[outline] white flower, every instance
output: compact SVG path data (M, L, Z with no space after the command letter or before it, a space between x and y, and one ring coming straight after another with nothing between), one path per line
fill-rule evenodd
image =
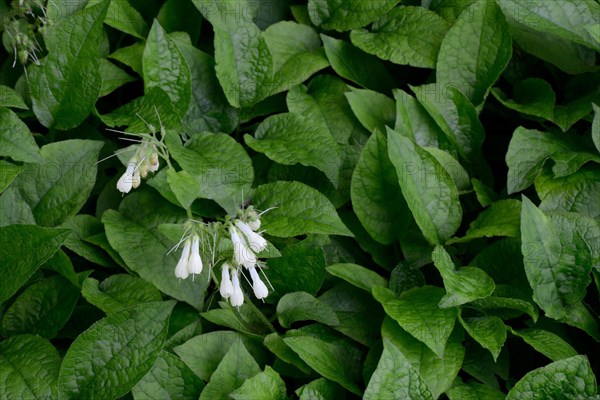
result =
M220 293L223 298L228 298L232 296L234 292L234 288L231 281L230 276L230 266L226 261L222 266L222 271L220 287Z
M247 224L253 231L257 231L260 227L261 226L261 222L260 219L254 219L256 220L251 220L247 222Z
M137 188L140 186L141 182L140 170L139 168L135 168L132 178L132 186L133 188Z
M237 307L241 306L243 304L244 298L243 293L240 286L238 274L237 270L232 271L232 282L233 292L230 299L230 302L232 306Z
M266 286L262 281L259 276L256 270L256 268L252 267L254 268L249 268L250 273L253 283L253 290L256 297L256 298L261 299L266 298L268 295L268 290Z
M243 265L247 268L254 267L258 261L256 256L253 252L247 245L234 226L230 226L229 230L233 244L234 254L234 259L237 265Z
M133 183L133 177L136 167L135 161L130 161L124 174L120 178L117 183L117 188L120 192L124 193L128 193L132 189Z
M238 219L235 223L236 227L240 229L245 236L249 245L253 252L258 253L263 250L267 247L267 241L259 234L253 231L249 225L245 223Z
M150 155L149 162L148 171L152 172L156 172L158 170L159 166L159 160L158 155L157 153L153 153Z
M192 243L191 248L192 248L188 266L189 273L194 274L200 274L203 267L202 260L199 253L199 235L194 235L192 239Z
M175 270L175 276L181 279L185 279L188 277L189 273L188 265L189 261L190 249L191 245L191 241L188 239L185 244L180 258Z

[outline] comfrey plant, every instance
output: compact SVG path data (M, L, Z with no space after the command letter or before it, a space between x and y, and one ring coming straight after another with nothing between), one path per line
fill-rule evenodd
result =
M174 249L183 244L181 256L175 268L175 277L186 280L191 274L192 278L203 271L202 255L209 260L209 280L211 276L218 286L221 296L229 301L232 306L239 307L244 303L244 295L239 278L244 277L250 284L256 298L263 299L267 297L269 292L267 286L260 277L261 272L268 283L268 279L262 270L265 266L264 262L259 260L259 253L267 248L268 242L261 236L262 232L257 232L261 225L260 220L260 214L250 205L247 209L239 209L235 217L227 216L224 222L214 222L207 224L192 220L185 222L185 234ZM215 260L217 249L223 247L229 248L222 257L224 260ZM220 263L221 275L220 280L212 271L213 267ZM227 246L230 242L231 247Z

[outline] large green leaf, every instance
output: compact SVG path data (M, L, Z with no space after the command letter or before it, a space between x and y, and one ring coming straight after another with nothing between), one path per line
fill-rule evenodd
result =
M331 234L348 236L352 235L339 218L333 205L318 191L306 185L296 182L287 182L282 181L263 185L256 188L253 201L254 206L262 210L272 209L264 214L261 219L266 232L270 235L284 237L290 237L310 233Z
M554 362L544 367L539 368L528 373L519 381L515 385L510 391L506 399L509 400L538 400L555 398L566 399L564 400L587 398L594 398L597 394L596 378L586 357L582 355L572 357Z
M166 351L161 351L153 366L150 370L133 388L131 392L135 400L160 400L164 399L197 400L201 391L204 387L203 383L185 364L180 358Z
M25 289L4 312L0 328L3 336L7 337L18 334L31 333L50 339L54 338L70 317L80 295L80 290L66 279L59 275L57 275L32 284Z
M512 46L508 25L503 14L494 1L480 0L472 5L462 13L444 38L438 55L436 75L438 85L444 86L449 85L457 87L475 105L481 104L487 95L489 89L499 77L511 58Z
M94 217L84 214L78 214L68 218L60 227L70 229L71 233L65 243L65 247L82 257L92 262L102 266L108 267L112 265L112 261L108 255L101 249L91 243L86 241L86 238L100 234L104 234L104 228L100 221Z
M308 5L308 11L311 21L316 25L328 30L332 30L344 31L364 26L371 22L381 15L385 14L397 4L400 0L372 0L368 1L356 0L309 0Z
M385 136L379 132L375 132L366 143L356 166L352 177L351 196L354 211L369 234L380 243L389 244L397 240L407 227L410 218L406 204L399 185L398 176L388 154L388 146Z
M23 170L23 166L17 165L4 160L0 160L0 195L4 191Z
M559 336L551 332L542 329L528 328L529 329L511 330L514 335L519 337L535 349L553 361L557 361L578 355L577 351L563 339Z
M346 93L346 97L353 112L360 122L368 131L372 132L376 129L385 133L385 126L393 127L395 122L395 104L393 100L381 93L366 89L352 89L351 92Z
M373 23L370 31L362 29L352 31L350 37L353 44L368 53L398 64L404 64L416 67L434 68L442 41L451 25L437 14L422 7L400 6L383 15Z
M422 147L438 147L443 148L444 134L434 120L416 98L409 94L399 89L394 89L393 92L396 103L396 120L394 129L403 135L411 138Z
M93 325L77 338L68 350L61 367L59 381L60 399L90 399L98 397L98 393L113 398L119 397L130 391L136 384L152 367L160 352L166 337L170 313L175 305L174 301L145 304L123 310L101 320Z
M506 94L498 88L492 89L492 93L496 99L508 108L512 109L521 113L546 119L552 121L554 118L554 111L556 95L551 85L542 79L536 78L529 78L518 82L513 86L512 99L507 98Z
M111 0L104 23L123 32L127 33L140 39L145 39L148 29L146 22L137 10L133 6L129 4L128 0ZM103 0L90 0L86 7L93 5L102 1Z
M174 42L167 34L157 21L155 20L150 31L143 54L142 63L145 88L158 87L165 91L175 106L175 110L182 116L184 115L190 102L191 90L191 82L190 71L184 57L179 50Z
M286 388L285 383L281 378L277 372L267 365L264 371L246 380L241 387L230 394L230 397L236 400L250 400L260 398L264 400L285 400L289 398L286 395Z
M412 140L388 128L388 151L390 159L396 170L403 195L422 233L431 244L442 244L452 236L459 227L462 217L462 210L458 196L458 191L452 179L446 171L432 155L420 147Z
M461 238L451 240L451 242L459 242L468 241L479 238L499 236L520 237L520 224L521 202L514 199L500 200L492 204L482 212L478 216L470 225L466 235Z
M439 308L438 304L444 295L443 289L431 286L425 286L408 290L397 297L388 289L377 286L373 290L373 295L384 307L387 314L399 323L401 327L414 337L422 342L439 357L443 356L446 343L452 332L458 313L456 308Z
M160 293L152 284L141 279L127 274L116 274L109 277L100 283L95 278L87 278L84 282L82 288L82 293L88 302L103 310L107 315L118 311L122 309L142 303L161 301L162 299Z
M553 222L527 198L523 195L523 206L521 216L521 230L522 250L527 277L533 290L533 298L549 317L559 319L567 316L571 307L583 300L586 294L586 287L591 281L590 275L592 264L590 248L577 231L571 231L559 230Z
M210 380L200 395L200 400L228 400L230 393L242 386L245 381L261 372L260 368L252 356L244 346L242 342L235 341L231 346L212 375Z
M14 112L7 108L0 106L0 156L9 157L15 161L32 162L40 162L41 158L39 153L39 149L33 138L27 126Z
M58 251L70 232L62 229L53 229L27 225L12 225L5 227L0 227L0 270L7 279L0 280L0 304L9 298L36 272L38 268Z
M409 361L395 345L388 339L384 337L383 342L384 349L376 369L370 380L364 395L364 399L371 400L389 400L401 398L404 399L434 399L430 391L416 369L411 366Z
M36 223L43 226L56 226L64 222L68 217L76 214L87 200L94 186L96 180L97 168L96 162L103 143L98 141L74 139L45 145L40 152L43 160L38 164L27 164L20 175L15 179L10 187L0 195L0 226L16 223Z
M164 293L176 299L184 301L197 308L202 307L207 282L205 269L199 279L194 282L190 279L180 281L174 276L175 267L179 258L179 252L172 252L167 255L168 251L177 243L170 240L160 233L158 226L164 223L175 223L182 222L185 214L182 210L171 205L155 193L146 191L132 194L126 197L121 204L119 212L110 209L104 213L102 220L105 226L107 238L111 245L123 259L129 268L141 277L151 283ZM146 214L138 213L142 209L153 209L152 213Z
M312 166L323 172L336 187L339 183L339 173L342 161L340 149L333 137L322 123L293 113L274 115L264 120L257 129L254 137L246 134L245 141L252 149L263 153L276 162L287 165L293 165L297 163L307 166Z
M506 398L505 394L494 388L489 386L474 382L463 383L460 379L457 379L452 386L446 393L450 400L479 400L483 399L490 400L503 400Z
M59 129L68 129L76 127L87 117L100 94L102 83L98 61L99 45L103 31L102 24L110 2L106 0L96 5L80 11L56 23L45 36L45 43L50 55L39 65L31 68L29 83L34 112L39 120L44 126Z
M292 323L299 321L315 321L334 326L339 325L339 321L334 311L329 306L313 296L305 292L295 292L284 295L277 304L277 317L281 325L285 328L289 328Z
M343 279L352 284L371 293L372 289L376 286L380 286L387 287L388 283L387 279L384 278L375 272L359 265L348 263L341 263L328 266L326 269L329 273Z
M506 339L506 328L502 320L496 316L488 316L469 318L463 318L459 315L459 320L465 329L473 339L477 341L482 347L490 351L496 362Z
M348 390L358 395L361 391L358 385L360 378L360 360L362 356L362 352L358 344L322 325L316 324L304 327L297 330L288 330L283 339L288 346L295 352L312 368L323 376L340 384Z
M58 398L57 387L57 382L61 363L61 359L57 351L50 342L35 335L19 335L0 342L0 381L0 392L5 399L49 399Z

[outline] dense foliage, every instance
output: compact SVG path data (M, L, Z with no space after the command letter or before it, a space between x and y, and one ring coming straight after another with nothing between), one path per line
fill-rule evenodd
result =
M598 398L600 283L600 98L600 4L594 0L230 0L15 0L0 3L3 47L0 64L0 398L5 399L280 399L586 399Z

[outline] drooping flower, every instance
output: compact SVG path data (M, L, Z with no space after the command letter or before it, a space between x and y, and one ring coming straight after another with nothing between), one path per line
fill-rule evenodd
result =
M268 297L268 290L266 286L262 281L259 276L257 272L255 267L249 268L252 281L253 290L256 298L261 299Z
M190 274L201 274L203 267L202 260L199 253L199 237L196 233L192 238L191 250L191 254L189 260L188 266L188 270Z
M181 256L175 269L175 277L182 279L186 279L189 275L189 266L188 268L190 252L191 244L191 240L188 238L185 243Z
M117 183L117 188L120 192L124 193L128 193L132 189L134 180L133 178L136 168L136 164L134 160L133 160L128 163L127 169L124 174L120 178Z
M221 280L220 287L220 293L222 297L226 299L232 296L234 292L234 288L230 278L230 271L231 267L226 261L222 266Z
M258 261L257 257L251 249L247 245L245 241L241 236L237 228L233 226L230 226L229 229L231 240L233 244L234 256L234 260L236 264L241 265L247 268L254 267Z
M230 298L230 302L232 306L237 307L241 306L243 304L244 298L241 288L239 280L237 268L232 271L232 282L233 292Z
M249 225L245 223L240 220L236 220L235 224L238 229L245 235L247 242L253 252L258 253L265 249L267 246L267 241L259 234L253 231Z

